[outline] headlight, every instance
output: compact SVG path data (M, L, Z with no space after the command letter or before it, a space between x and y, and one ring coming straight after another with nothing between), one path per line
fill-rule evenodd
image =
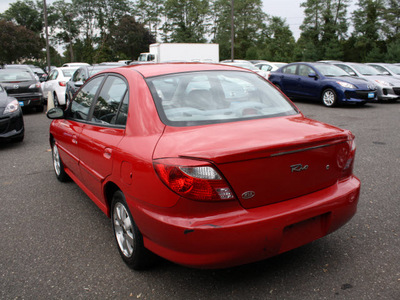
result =
M390 83L382 80L375 80L375 82L382 86L386 86L389 87L394 85Z
M10 102L6 107L4 111L4 114L11 113L12 113L18 110L19 108L19 104L17 100L14 100Z
M346 82L338 81L337 82L338 84L345 88L356 89L356 87L352 84Z
M39 82L36 83L29 86L29 89L38 88L42 87L41 86Z

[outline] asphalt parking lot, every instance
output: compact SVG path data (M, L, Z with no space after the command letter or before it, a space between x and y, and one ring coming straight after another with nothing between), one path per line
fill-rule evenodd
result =
M309 102L295 102L306 116L351 130L356 136L357 149L355 173L362 181L362 190L357 214L347 225L330 235L303 247L261 262L223 270L200 270L183 267L163 260L151 270L139 272L130 270L120 258L112 234L110 221L84 193L72 182L64 184L57 181L52 168L50 147L48 141L48 129L50 122L43 113L25 113L26 134L24 142L12 144L0 144L1 167L0 172L0 299L242 299L400 299L400 102L370 104L363 107L349 107L329 108Z

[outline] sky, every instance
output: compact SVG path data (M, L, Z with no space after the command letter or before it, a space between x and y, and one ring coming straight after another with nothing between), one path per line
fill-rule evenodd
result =
M299 39L300 33L299 26L302 24L304 15L303 14L303 8L300 7L300 3L304 2L306 0L263 0L263 9L266 14L273 16L278 16L284 18L292 31L295 39ZM1 13L8 9L10 3L17 1L15 0L0 0L0 13ZM354 4L350 4L349 11L354 10L355 6ZM54 2L50 0L47 0L47 4L48 3ZM355 0L351 2L356 2Z

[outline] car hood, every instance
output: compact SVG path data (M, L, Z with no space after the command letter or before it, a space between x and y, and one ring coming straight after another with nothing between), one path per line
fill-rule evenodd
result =
M367 76L364 78L371 80L369 81L373 81L376 85L376 80L384 81L392 84L396 87L400 87L400 80L395 78L390 77L385 75L375 75L371 76Z
M343 76L345 77L326 77L329 78L331 80L340 81L350 83L354 85L360 89L367 90L374 90L376 89L375 86L372 86L367 79L362 78L358 78L347 76Z

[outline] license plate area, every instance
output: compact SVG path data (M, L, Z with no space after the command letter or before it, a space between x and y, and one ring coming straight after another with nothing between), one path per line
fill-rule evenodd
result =
M18 101L20 106L23 107L24 106L24 102L22 101Z
M331 213L327 213L290 225L285 227L283 233L283 238L280 252L284 252L301 246L311 242L326 235L329 227L329 222Z
M374 98L375 98L375 93L371 92L369 93L368 94L368 98L371 98L369 99Z

